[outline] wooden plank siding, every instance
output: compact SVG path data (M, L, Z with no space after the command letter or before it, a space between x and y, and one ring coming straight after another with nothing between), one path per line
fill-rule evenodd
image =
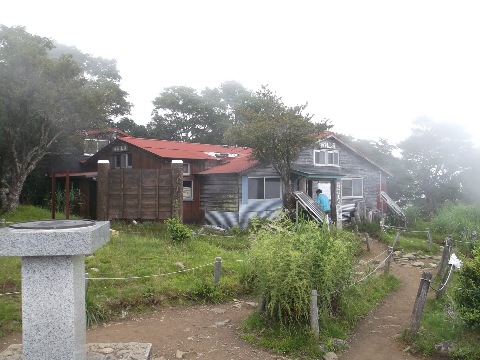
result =
M172 184L171 173L170 169L110 169L108 179L108 213L110 219L121 219L164 220L170 218L172 213L171 194Z
M379 196L380 184L381 179L382 189L386 189L387 174L362 156L335 139L328 139L329 142L335 143L335 150L339 150L339 170L343 178L363 178L363 195L366 205L369 209L377 209ZM314 166L314 148L309 148L301 151L297 160L295 163L304 166L308 166L315 170L316 173L321 174L323 168L327 174L329 169L335 168L332 166ZM351 199L344 199L343 203L349 203Z
M345 148L341 148L339 144L340 156L340 165L345 176L345 178L363 178L363 195L367 208L372 209L376 209L380 192L380 179L382 182L382 188L386 188L386 180L387 176L371 163L367 161L359 155Z
M153 195L154 188L149 179L153 175L148 172L144 172L141 178L135 175L127 176L123 181L128 183L121 183L120 179L109 179L109 188L112 188L112 212L113 218L136 219L166 219L171 217L171 202L167 204L161 199L171 195L171 180L163 177L158 178L159 183L158 185L156 198L141 195L149 194ZM193 180L193 200L184 200L183 205L183 219L184 223L201 224L204 220L204 211L200 207L200 184L195 174L205 170L206 165L204 161L184 159L174 159L190 164L190 175L182 177L185 180ZM132 167L123 169L112 169L109 171L123 171L127 174L131 170L143 170L166 171L170 173L172 159L159 157L144 150L128 144L128 151L124 152L132 154ZM113 152L112 147L108 146L100 151L96 156L96 160L106 160L111 161L111 156L123 152ZM91 165L91 171L96 171L96 163ZM144 202L140 204L136 199L138 197L142 198ZM123 187L126 187L125 192L118 190ZM122 193L121 199L116 199ZM155 212L158 217L152 217Z
M202 192L200 195L200 205L203 210L208 211L215 211L238 212L239 204L241 200L241 178L236 174L217 174L213 175L202 176L201 180Z

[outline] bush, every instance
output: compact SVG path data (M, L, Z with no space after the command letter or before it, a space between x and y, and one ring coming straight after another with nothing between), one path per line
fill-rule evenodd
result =
M272 224L267 228L259 231L252 245L250 260L250 267L255 288L259 294L265 301L266 316L285 324L304 322L309 318L309 306L312 290L317 290L319 298L320 313L333 313L340 302L344 289L349 283L355 260L354 256L358 245L358 238L352 234L334 229L330 233L313 222L305 222L296 227L285 227L280 224Z
M421 221L422 217L422 211L420 207L414 204L410 204L404 208L404 212L408 226L409 228L414 229L416 228L417 224Z
M191 232L189 228L185 225L181 223L179 219L175 218L171 218L171 219L164 220L167 226L167 231L170 235L172 240L175 244L183 243L188 239L191 237Z
M480 232L480 207L473 205L468 205L454 202L450 202L443 206L432 220L431 225L431 229L435 232L444 235L451 235L458 239L469 239L473 231Z
M472 251L473 258L463 264L462 268L458 274L459 288L455 293L455 298L458 312L465 323L470 326L478 328L480 325L480 248L477 248Z

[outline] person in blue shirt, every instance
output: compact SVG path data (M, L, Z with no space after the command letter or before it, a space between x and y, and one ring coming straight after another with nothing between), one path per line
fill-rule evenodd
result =
M321 189L317 189L316 194L316 200L320 208L324 213L328 215L330 213L330 209L329 198L324 194L323 194Z

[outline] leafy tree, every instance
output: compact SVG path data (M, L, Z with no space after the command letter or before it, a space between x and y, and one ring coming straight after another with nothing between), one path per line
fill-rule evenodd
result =
M166 89L154 100L154 107L152 120L147 124L147 128L151 136L160 139L179 141L220 144L224 133L228 126L228 117L221 103L212 97L206 98L199 94L193 88L182 86L174 86Z
M83 54L85 62L75 62L75 52L61 55L53 52L54 44L52 40L27 33L23 27L8 27L0 25L0 124L2 128L0 142L3 151L0 182L0 203L2 212L18 208L20 194L26 178L43 156L64 144L68 143L69 136L73 136L80 130L89 129L104 126L115 117L129 112L131 106L125 99L127 94L121 90L118 83L120 78L114 67L114 62L103 61Z
M480 174L480 166L477 165L480 164L480 148L472 148L469 156L468 160L472 166L466 169L462 174L462 200L466 203L475 205L480 206L480 188L479 184Z
M290 176L292 165L297 159L301 150L317 141L316 133L329 129L328 120L316 124L311 121L312 116L302 114L307 105L299 105L292 107L286 106L280 98L265 86L263 86L242 109L242 121L231 127L226 135L227 142L252 148L251 158L265 164L270 164L279 173L284 185L283 193L284 205L290 209L291 194L292 190Z
M436 123L428 119L422 118L416 121L410 137L399 144L403 158L407 163L407 171L413 180L405 186L405 196L410 198L413 202L421 205L427 214L434 212L447 201L465 200L467 194L463 193L464 184L466 179L465 175L472 170L472 164L471 157L473 150L469 135L461 128L454 124Z
M145 138L149 136L146 126L137 124L131 119L127 117L123 117L114 124L115 128L116 128L123 131L132 136Z
M240 83L233 81L223 82L218 88L206 88L199 93L195 89L183 86L175 86L167 88L153 101L154 107L152 120L147 125L149 136L162 139L171 140L218 144L222 143L224 135L228 128L242 117L238 109L245 104L252 95L250 91L243 87Z
M253 95L252 92L239 83L234 81L228 81L223 83L217 88L211 89L207 88L202 91L202 96L207 99L211 99L215 103L219 104L219 109L225 112L229 120L229 126L242 122L242 115L241 110L251 99Z

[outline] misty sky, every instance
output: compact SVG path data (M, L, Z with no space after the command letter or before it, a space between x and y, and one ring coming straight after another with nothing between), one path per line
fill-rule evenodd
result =
M452 122L464 127L480 147L480 51L478 47L480 32L480 1L306 1L235 0L137 1L85 0L81 2L17 0L1 3L0 24L25 26L28 32L48 37L92 55L116 59L122 79L122 88L130 94L129 101L135 105L131 116L138 124L146 124L150 119L153 99L167 86L184 85L200 90L206 87L218 87L223 81L236 80L252 91L264 84L281 96L287 105L308 104L307 110L316 120L331 119L334 131L363 139L387 138L393 144L409 136L412 121L419 117L426 117L438 122Z

